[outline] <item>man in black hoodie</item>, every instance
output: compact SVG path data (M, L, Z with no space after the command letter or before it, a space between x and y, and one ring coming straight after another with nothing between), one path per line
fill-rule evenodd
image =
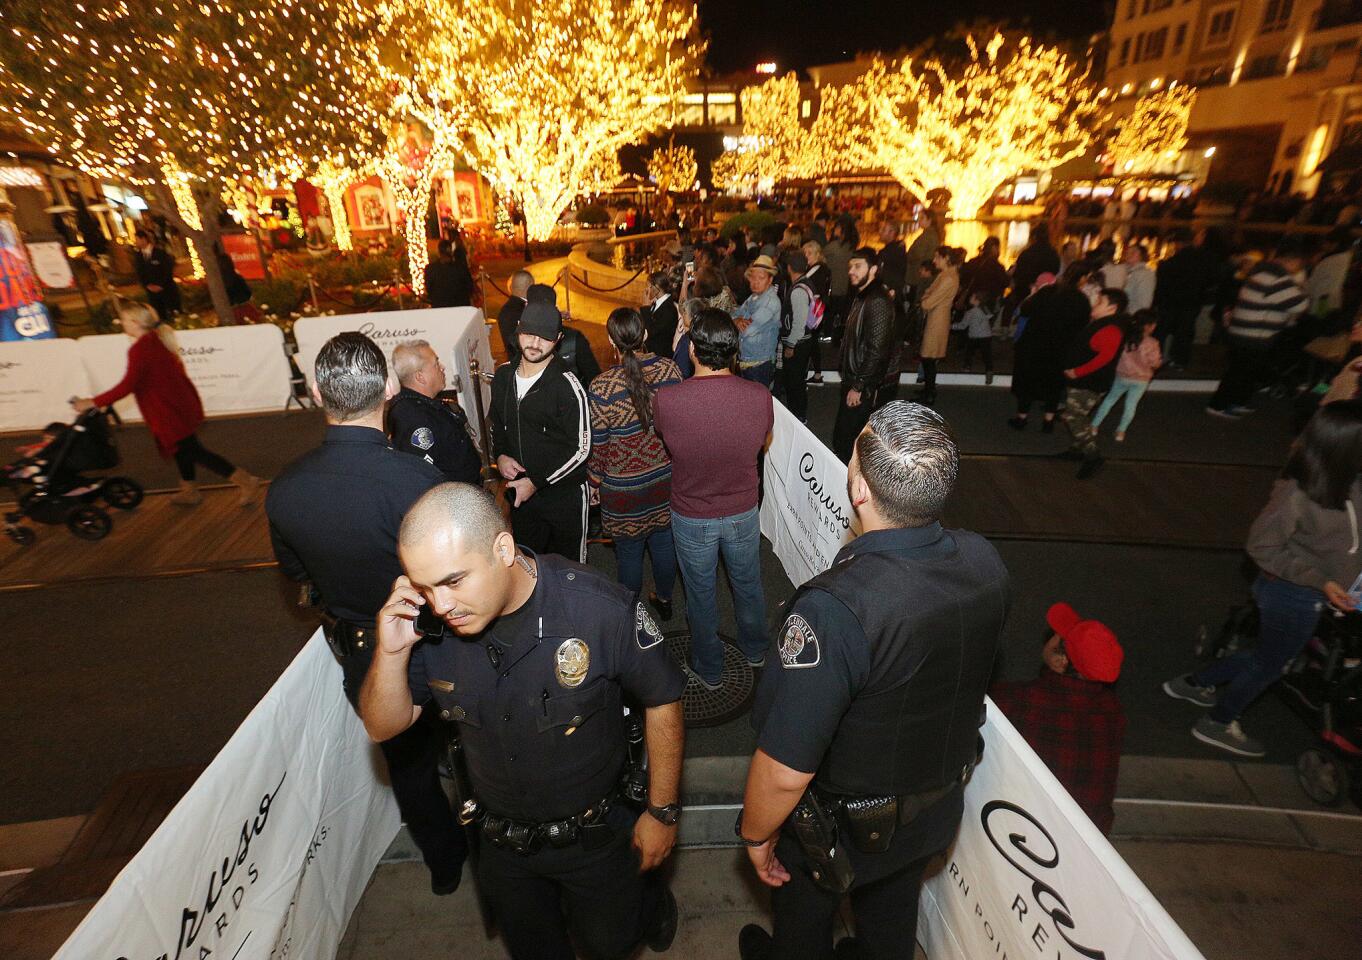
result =
M876 253L867 246L853 252L849 262L849 278L854 297L848 310L841 355L841 396L833 433L833 451L844 462L849 462L855 442L874 411L890 393L884 389L896 338L896 312L888 293L878 279L879 263ZM892 374L897 377L897 366Z
M1097 428L1092 425L1091 415L1097 404L1112 387L1125 335L1126 294L1120 290L1108 288L1102 291L1092 309L1090 322L1077 334L1070 346L1068 367L1063 371L1067 384L1065 423L1073 439L1072 446L1060 456L1083 461L1076 478L1086 480L1099 470L1104 461L1100 454L1097 441Z
M493 379L491 405L492 441L498 471L507 482L505 495L512 506L512 527L516 542L537 553L555 553L578 562L585 562L587 502L586 475L590 444L590 420L586 390L555 353L563 334L561 315L555 306L533 299L526 304L517 328L519 360L499 366Z

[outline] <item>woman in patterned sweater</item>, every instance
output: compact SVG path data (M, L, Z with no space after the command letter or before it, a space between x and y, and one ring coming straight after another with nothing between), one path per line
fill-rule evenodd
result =
M680 382L681 374L673 361L645 351L646 328L636 309L619 308L608 317L607 331L619 362L595 378L588 387L593 439L588 471L589 482L599 489L603 527L615 542L620 582L641 597L644 549L650 553L655 591L648 600L663 621L672 618L671 600L677 569L670 515L671 465L668 453L653 429L653 395L659 387Z

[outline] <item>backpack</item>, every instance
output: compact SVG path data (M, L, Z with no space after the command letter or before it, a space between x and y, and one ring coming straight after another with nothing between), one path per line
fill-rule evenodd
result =
M810 332L818 329L823 319L825 311L825 305L822 298L807 281L802 279L790 288L791 293L794 287L802 287L806 292L809 298L810 304L808 316L805 326L805 332ZM792 306L788 292L781 297L781 306L780 335L782 339L787 338L791 332L793 324Z

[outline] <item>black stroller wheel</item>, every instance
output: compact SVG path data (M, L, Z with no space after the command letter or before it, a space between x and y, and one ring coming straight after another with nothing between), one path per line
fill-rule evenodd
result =
M122 510L131 510L137 507L142 501L144 497L144 491L140 484L128 478L119 476L109 478L102 487L101 494L106 503L115 508Z
M12 526L6 528L6 535L15 543L24 547L32 545L36 540L36 535L34 531L26 527L20 526Z
M112 521L108 513L101 508L90 504L85 504L77 507L69 514L66 523L71 532L79 538L95 542L105 537L112 529Z
M1349 774L1344 764L1329 751L1321 748L1309 748L1299 756L1296 766L1297 779L1303 791L1315 802L1327 806L1337 805L1350 791Z

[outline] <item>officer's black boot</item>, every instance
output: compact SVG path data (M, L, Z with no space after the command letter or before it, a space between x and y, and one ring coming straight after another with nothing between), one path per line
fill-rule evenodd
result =
M738 942L739 953L741 960L769 960L771 953L772 937L765 929L755 924L748 924L741 929Z
M651 951L660 953L668 950L673 942L679 923L679 912L676 900L669 888L664 886L652 920L645 935L645 942Z

